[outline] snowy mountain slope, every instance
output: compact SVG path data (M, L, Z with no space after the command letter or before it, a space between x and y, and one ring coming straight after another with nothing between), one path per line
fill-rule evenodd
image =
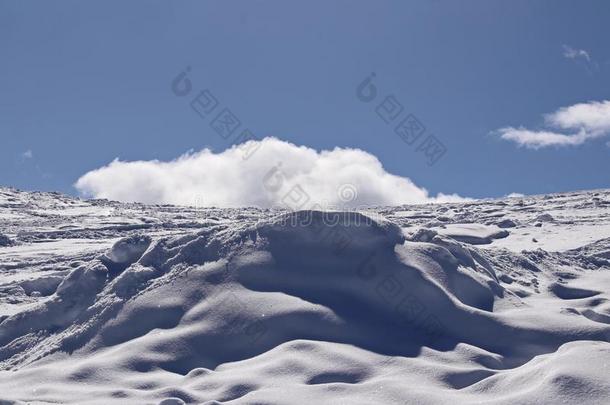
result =
M0 190L0 336L0 399L13 403L136 404L304 404L567 403L602 404L610 395L610 194L609 190L462 203L378 208L359 213L286 212L256 209L210 209L77 200L56 194Z

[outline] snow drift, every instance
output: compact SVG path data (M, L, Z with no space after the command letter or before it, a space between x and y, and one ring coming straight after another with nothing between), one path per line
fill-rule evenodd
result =
M99 254L89 255L74 262L51 294L0 321L0 370L0 399L12 401L93 404L188 404L435 403L602 403L610 394L607 365L610 358L610 307L608 301L610 262L602 255L609 250L609 238L576 250L515 252L480 248L476 237L490 237L486 227L408 227L375 213L302 211L283 213L238 210L234 221L221 220L220 215L207 218L197 226L184 222L182 231L136 230ZM450 209L460 212L473 206L455 205Z

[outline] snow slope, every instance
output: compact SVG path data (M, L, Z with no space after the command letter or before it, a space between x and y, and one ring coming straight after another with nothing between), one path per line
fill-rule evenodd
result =
M51 193L26 193L11 189L0 190L0 404L47 403L98 404L468 404L561 403L604 404L610 394L610 190L460 203L377 208L362 212L286 212L251 208L226 209L124 204L103 200L82 201Z

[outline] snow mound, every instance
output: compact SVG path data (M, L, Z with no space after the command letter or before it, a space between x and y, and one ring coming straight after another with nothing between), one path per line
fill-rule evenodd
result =
M149 246L152 240L149 236L141 235L134 235L117 241L107 253L100 257L100 261L107 267L111 275L115 275L121 272L134 263L142 256Z
M509 235L509 231L502 229L498 226L494 225L470 224L451 224L437 230L441 234L447 236L458 241L474 245L489 244L495 239L505 238Z
M178 404L445 403L535 403L560 402L603 403L610 391L605 369L610 358L610 291L610 266L600 254L609 250L608 240L567 252L525 251L520 253L474 245L506 235L500 227L458 222L441 227L409 226L373 213L304 211L288 213L253 212L243 209L229 215L218 212L195 227L190 219L183 228L143 233L141 228L114 240L99 254L83 255L64 268L61 283L47 274L44 281L18 280L23 291L44 290L45 296L0 321L0 399L11 401L93 404Z

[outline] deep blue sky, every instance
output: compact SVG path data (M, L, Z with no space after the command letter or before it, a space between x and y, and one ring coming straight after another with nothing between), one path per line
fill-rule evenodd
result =
M439 191L473 197L500 196L511 192L536 193L610 187L610 151L605 138L574 148L526 150L488 134L499 127L523 125L536 128L543 114L574 103L610 99L610 2L604 1L418 1L200 1L194 2L126 1L0 1L0 185L75 193L72 185L79 176L114 159L172 159L190 149L223 150L229 145L189 108L188 102L171 94L170 81L188 65L194 89L208 88L260 137L270 135L318 149L340 146L361 148L377 156L389 172L405 176L434 193ZM375 114L373 106L358 101L354 88L372 71L381 96L392 94L447 146L448 152L437 164L429 168L423 155L401 141ZM587 51L595 63L590 65L563 57L563 44ZM31 159L22 155L31 149Z

